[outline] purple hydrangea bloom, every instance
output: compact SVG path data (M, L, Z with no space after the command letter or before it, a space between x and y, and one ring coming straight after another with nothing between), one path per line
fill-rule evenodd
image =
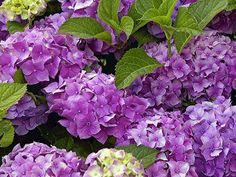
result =
M2 164L0 168L0 176L3 177L13 176L20 177L24 176L25 177L31 177L35 176L39 177L52 176L63 177L67 176L76 177L81 177L86 169L87 168L83 160L79 159L74 152L68 152L65 150L58 149L55 147L50 147L44 144L38 143L34 143L28 144L22 148L17 144L10 154L2 158Z
M112 34L112 44L113 46L118 45L122 45L118 43L123 43L126 39L127 38L125 34L123 32L118 38L118 34L116 34L115 30L111 28L111 27L107 25L98 17L97 10L99 2L99 0L59 0L59 1L62 5L62 10L67 13L71 14L72 17L81 17L83 16L90 17L94 18L103 25L106 29L108 31ZM87 42L91 49L96 52L102 53L115 52L116 50L115 48L111 47L107 44L104 42L100 40L93 39L91 40L87 40ZM120 8L118 13L120 18L128 14L128 11L132 4L133 4L134 0L121 0Z
M131 123L131 122L140 120L143 113L148 106L146 100L135 96L125 96L125 92L117 90L115 85L113 76L94 72L90 73L86 73L83 71L78 76L68 79L60 79L59 83L52 83L44 90L48 94L47 98L50 110L58 113L65 118L59 122L74 136L79 137L82 139L93 137L104 143L109 135L112 135L116 137L120 137Z
M14 68L20 68L23 72L26 80L30 85L35 84L53 79L55 79L60 71L61 77L71 77L75 75L82 69L87 66L89 66L96 62L97 60L92 51L87 46L82 50L78 50L77 44L80 40L71 36L69 36L54 34L57 32L59 25L63 23L67 19L62 15L56 15L48 17L43 21L36 23L39 27L36 27L32 29L28 29L21 33L16 33L12 35L5 41L1 41L3 55L10 55L11 65L14 65ZM50 24L48 28L43 25L47 25ZM0 68L2 68L1 64Z
M189 131L194 140L193 148L196 154L196 160L195 162L196 170L199 176L219 177L232 176L236 176L236 140L236 106L231 106L230 100L223 97L219 97L215 102L203 102L194 106L188 107L186 113L187 124L189 124L190 131Z
M204 34L192 40L188 46L186 47L181 55L178 54L175 48L172 48L173 56L168 59L167 52L167 44L163 43L159 44L155 43L151 43L144 45L144 48L147 52L147 54L156 59L165 66L158 69L152 74L139 79L135 82L131 88L132 92L135 93L141 97L147 98L152 106L159 108L170 109L182 107L182 103L187 101L196 102L200 102L204 100L213 100L219 96L229 97L232 90L232 88L236 89L236 42L232 41L228 37L220 35L217 32L209 31Z
M11 121L15 127L15 132L19 135L24 135L28 133L29 131L34 129L38 126L47 122L48 114L46 113L48 109L46 105L40 104L42 105L36 105L32 97L26 95L16 104L9 109L6 118L10 120L12 120Z
M130 129L126 132L122 138L117 141L118 145L123 145L127 144L134 143L138 145L144 145L149 147L158 149L160 152L157 157L156 163L146 170L147 177L155 177L159 176L163 177L170 176L186 176L191 174L189 173L195 174L192 176L197 176L194 172L195 170L193 166L195 160L191 137L186 133L188 127L185 127L183 117L180 112L174 112L168 113L161 110L158 111L154 110L148 110L147 114L143 120L138 123L134 123Z

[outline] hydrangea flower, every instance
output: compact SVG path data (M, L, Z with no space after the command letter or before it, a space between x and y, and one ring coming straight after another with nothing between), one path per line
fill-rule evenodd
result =
M235 143L236 135L236 106L231 106L230 99L225 99L224 97L220 97L214 102L204 102L187 108L186 115L187 122L190 126L190 134L194 140L193 148L196 154L196 160L195 162L196 170L199 176L219 177L230 176L236 176L236 168L235 170L236 162L236 141Z
M51 79L55 79L59 72L62 77L71 77L75 75L82 69L87 66L91 65L98 60L97 59L89 48L86 45L83 50L78 50L77 44L80 40L71 36L60 35L56 34L59 25L63 23L67 19L62 15L56 15L46 18L45 20L38 23L38 27L32 29L28 29L21 33L16 33L12 35L5 41L1 41L2 49L2 55L7 55L9 59L10 65L12 67L16 70L17 67L23 71L26 81L31 85L47 81ZM12 72L6 72L10 74L4 77L4 80L11 80L5 77L11 76ZM4 65L5 66L5 62L2 64L0 64L0 73ZM43 25L52 24L48 27L43 29Z
M121 177L126 176L139 177L143 177L144 173L144 169L138 160L131 155L133 154L127 153L123 150L109 149L103 149L95 153L93 153L88 156L86 160L86 164L90 165L89 166L83 177L105 177L103 176L110 177Z
M111 28L111 27L107 25L98 17L97 10L99 2L99 0L59 0L60 3L61 1L61 6L63 11L71 14L72 17L81 17L83 16L90 17L94 18L103 25L106 29L106 30L110 32L112 36L112 45L114 46L119 44L117 43L123 43L127 38L125 34L123 32L118 38L118 34L116 34L115 30ZM111 52L115 52L116 50L115 48L111 47L101 40L91 39L92 40L87 40L87 42L91 49L96 52L102 53L102 54ZM118 13L120 18L128 14L128 11L131 6L134 2L134 0L121 0L120 8Z
M9 155L5 156L2 160L2 164L0 168L0 177L15 176L20 177L22 176L27 177L31 177L35 176L39 177L52 176L62 177L65 176L82 177L83 174L87 167L84 163L84 161L78 158L75 153L71 152L66 152L66 150L57 149L56 147L50 147L44 144L38 143L34 143L25 145L22 149L18 143Z
M144 48L146 50L147 54L156 59L165 66L158 69L152 74L137 80L131 88L132 92L140 96L148 99L152 106L160 108L169 109L178 108L182 106L182 104L190 102L200 102L203 100L213 100L222 95L229 98L232 88L236 89L236 42L225 36L219 35L217 32L209 31L192 40L188 46L186 47L181 55L178 54L175 48L172 48L173 57L168 58L167 53L167 44L166 42L158 44L156 43L150 43L145 45Z
M149 177L183 176L187 176L191 173L196 175L195 170L193 166L195 160L191 137L186 133L187 128L184 123L183 117L180 112L172 112L168 113L163 110L148 110L147 114L143 120L137 123L134 123L131 128L127 131L121 139L118 139L117 144L122 145L132 144L143 145L153 148L158 149L160 152L157 157L156 162L151 167L146 170L146 175Z
M125 96L125 92L118 90L115 85L113 76L95 72L89 73L82 71L78 76L68 79L62 79L58 82L52 83L46 88L44 89L47 94L47 100L51 111L56 112L65 118L59 121L73 136L79 137L82 139L93 137L103 143L106 141L108 136L112 135L116 137L120 137L131 123L131 122L140 120L148 105L146 100L135 96Z
M19 16L24 20L29 20L33 18L34 16L38 15L43 12L46 8L47 5L45 0L33 0L35 1L29 0L4 0L0 8L0 11L5 14L8 19L12 21L13 20L18 16Z
M47 106L42 104L37 106L31 96L25 95L20 101L9 109L6 118L10 120L12 120L11 121L15 127L15 132L19 135L24 135L28 133L29 131L34 129L38 126L47 122L48 114L45 112L48 110Z

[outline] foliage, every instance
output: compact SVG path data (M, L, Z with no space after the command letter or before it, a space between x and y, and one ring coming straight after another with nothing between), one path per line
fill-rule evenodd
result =
M228 2L227 0L201 0L187 7L183 7L179 9L175 23L172 21L172 17L177 0L159 0L155 1L145 0L137 0L130 10L128 16L123 16L120 23L117 12L121 0L110 1L108 0L100 0L98 8L98 16L108 25L117 31L119 35L123 30L128 38L133 35L138 36L135 32L149 22L153 21L159 25L163 30L168 41L169 49L168 53L171 57L171 40L174 39L178 52L181 53L183 49L191 39L194 36L200 34L209 22L220 12L227 8ZM109 37L109 33L104 30L93 18L81 17L76 19L71 19L61 26L60 31L68 34L72 34L86 39L91 38L96 38L111 43L111 37ZM124 88L129 86L136 77L147 74L154 70L156 66L152 65L151 69L143 70L139 72L132 73L133 70L122 69L127 71L120 76L120 72L116 72L117 82L119 88ZM125 77L129 80L121 85L120 77ZM125 57L125 63L128 62L132 63L132 57ZM122 66L120 64L116 67L120 70ZM142 39L140 35L138 39ZM143 59L139 59L141 63ZM129 78L132 74L132 79Z
M132 153L134 157L135 157L142 162L142 166L143 164L144 168L148 168L151 165L156 161L156 157L158 153L158 150L143 146L130 145L128 146L121 146L117 147L117 149L124 150L128 153Z

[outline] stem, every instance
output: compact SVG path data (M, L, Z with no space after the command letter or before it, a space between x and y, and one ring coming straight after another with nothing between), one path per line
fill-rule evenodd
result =
M27 25L30 29L32 27L34 19L34 17L30 18L28 20L28 25Z
M28 94L30 97L31 95L31 97L37 106L37 104L38 102L36 97L35 96L32 92L27 91L26 94Z
M171 44L171 40L168 39L168 57L171 58L172 57Z

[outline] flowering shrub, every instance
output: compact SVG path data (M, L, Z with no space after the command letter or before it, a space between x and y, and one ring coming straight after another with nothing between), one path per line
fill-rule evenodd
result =
M235 106L236 100L236 25L234 21L236 7L235 0L68 0L0 0L0 165L0 177L145 177L236 177L236 110Z
M236 43L228 38L210 30L203 35L195 38L183 52L180 56L174 48L172 58L169 59L167 55L167 43L160 43L162 44L153 43L145 44L144 48L149 55L156 59L166 67L157 69L156 72L136 81L131 89L135 93L149 99L152 105L158 108L162 107L165 109L177 108L181 107L183 103L188 101L193 102L200 102L203 100L212 100L222 95L228 98L230 95L233 88L236 89L235 71L236 65L235 61L236 57L235 53L236 47Z

